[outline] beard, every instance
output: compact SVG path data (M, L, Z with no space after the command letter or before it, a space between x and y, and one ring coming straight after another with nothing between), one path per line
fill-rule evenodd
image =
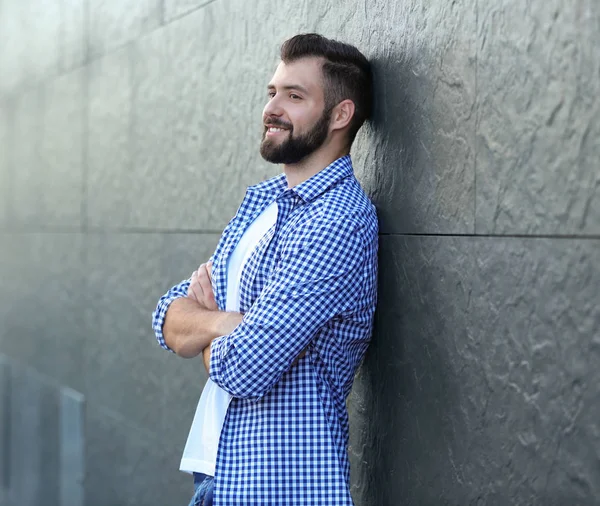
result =
M328 135L328 129L332 112L330 108L326 108L321 116L309 131L295 137L292 124L282 122L278 120L270 120L269 122L272 126L284 128L288 129L288 138L278 144L266 137L267 129L263 132L263 136L260 148L260 154L266 161L277 164L294 164L299 162L314 152L323 145Z

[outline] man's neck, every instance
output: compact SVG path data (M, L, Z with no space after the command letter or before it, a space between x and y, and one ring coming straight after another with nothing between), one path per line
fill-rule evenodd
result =
M334 151L328 150L318 150L296 164L288 164L284 165L284 170L289 188L294 187L309 179L338 159L350 153L346 148Z

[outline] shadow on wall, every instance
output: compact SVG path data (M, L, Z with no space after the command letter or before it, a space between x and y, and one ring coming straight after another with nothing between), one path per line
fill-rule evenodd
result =
M408 211L417 208L424 203L416 201L417 193L410 190L417 187L423 174L429 168L422 165L428 162L422 160L426 140L427 117L432 116L431 105L427 100L427 84L423 77L415 75L411 58L407 56L396 55L386 59L376 58L372 60L375 86L373 116L369 126L372 130L374 139L374 157L369 165L374 168L376 177L371 196L378 210L381 232L398 231L414 231L417 225Z
M388 216L396 203L380 200L388 195L401 183L405 182L403 173L415 166L418 156L415 146L420 142L421 118L418 113L417 99L419 95L418 84L412 71L412 65L409 57L398 55L385 60L378 58L372 60L375 87L373 116L370 123L377 136L382 149L374 166L379 176L380 185L373 196L379 212L387 219L404 220L402 216Z
M423 504L432 497L422 489L433 485L431 492L435 493L453 485L444 481L453 477L440 475L440 471L448 462L448 449L455 437L450 426L458 420L455 386L452 382L448 356L444 341L448 334L456 335L461 329L447 327L459 324L441 312L442 301L437 299L443 266L436 263L433 251L424 251L421 237L390 235L389 230L414 231L417 227L409 210L417 211L428 202L419 202L419 193L413 190L432 169L428 165L428 144L432 136L431 118L436 116L429 85L423 76L416 75L411 57L395 55L386 59L374 59L375 98L373 119L368 128L369 145L365 165L374 171L366 185L378 210L380 225L379 278L379 301L374 324L373 340L357 377L350 409L353 423L361 426L351 432L351 453L353 457L353 491L356 503L365 506L408 504Z

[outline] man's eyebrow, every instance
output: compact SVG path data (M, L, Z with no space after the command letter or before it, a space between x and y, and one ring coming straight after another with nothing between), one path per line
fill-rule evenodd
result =
M308 90L300 85L287 85L280 88L283 90L296 90L306 94L309 94ZM269 84L267 87L269 90L274 89L276 88L274 84Z

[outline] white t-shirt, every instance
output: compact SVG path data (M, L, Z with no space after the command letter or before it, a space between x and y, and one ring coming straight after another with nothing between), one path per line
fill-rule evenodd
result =
M196 472L214 476L219 439L226 414L232 397L209 378L206 383L199 401L180 464L180 470L191 473ZM226 311L239 311L240 305L240 280L243 267L260 240L276 222L277 214L277 205L274 201L256 218L244 233L228 260L227 269L227 286Z

